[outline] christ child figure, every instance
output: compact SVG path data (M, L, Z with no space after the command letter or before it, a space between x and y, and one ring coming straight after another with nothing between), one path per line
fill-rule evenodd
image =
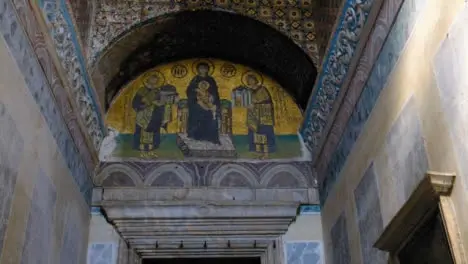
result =
M213 120L217 119L216 118L216 105L214 105L214 101L213 97L209 92L210 84L206 81L200 81L196 90L197 102L203 109L207 110L211 110L213 115Z

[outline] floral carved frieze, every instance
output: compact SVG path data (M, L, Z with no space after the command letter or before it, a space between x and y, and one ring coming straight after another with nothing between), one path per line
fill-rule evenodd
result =
M39 2L42 12L50 31L58 57L65 72L69 88L76 105L80 110L80 115L85 124L89 136L96 150L99 150L100 145L104 136L105 129L95 95L94 91L89 80L85 62L70 14L68 12L67 6L64 0L59 1L51 0L44 0Z
M344 6L334 33L333 33L328 51L323 61L322 68L307 107L304 122L300 131L306 145L314 156L321 139L323 131L325 127L335 101L338 96L347 74L350 69L350 65L355 52L374 0L347 0Z

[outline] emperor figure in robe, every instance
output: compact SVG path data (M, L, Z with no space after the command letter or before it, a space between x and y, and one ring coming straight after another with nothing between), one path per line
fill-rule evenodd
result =
M247 74L246 79L247 85L251 92L251 103L248 107L247 114L247 121L249 145L249 151L257 153L263 159L268 158L269 154L276 151L276 140L274 132L274 113L273 102L270 94L266 88L260 82L254 74Z
M143 82L144 84L137 92L132 101L132 107L136 112L136 122L133 143L133 149L141 151L151 151L158 148L161 142L161 128L165 128L170 120L171 104L174 99L172 99L164 94L168 91L175 91L175 87L168 85L164 85L164 78L155 73L153 73L146 78Z

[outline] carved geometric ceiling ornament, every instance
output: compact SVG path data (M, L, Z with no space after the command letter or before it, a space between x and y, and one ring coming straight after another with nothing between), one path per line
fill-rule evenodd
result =
M351 66L351 61L354 56L359 41L365 24L374 2L379 2L375 0L346 0L337 23L336 29L331 38L328 50L323 60L321 70L316 82L309 100L308 106L305 112L305 117L304 122L300 130L302 136L313 157L317 154L319 144L330 114Z
M93 64L101 53L108 48L109 44L129 29L157 17L184 11L204 10L223 11L234 13L255 19L274 28L287 36L310 57L317 67L319 61L318 47L316 41L316 35L314 17L317 6L317 0L302 0L298 1L284 0L267 1L251 0L240 1L236 0L217 0L213 1L193 0L185 0L141 1L125 0L111 1L102 0L97 2L94 16L94 25L91 30L91 45L89 55L89 61Z

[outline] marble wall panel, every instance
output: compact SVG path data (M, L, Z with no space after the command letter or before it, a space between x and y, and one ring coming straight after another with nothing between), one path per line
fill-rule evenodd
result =
M27 86L45 120L48 127L55 140L60 151L75 181L86 200L90 203L92 188L92 181L86 164L83 159L73 137L71 135L63 115L54 95L50 86L50 82L47 78L38 60L27 36L17 15L15 8L9 0L0 0L0 32L7 45L9 50L19 69L23 74ZM24 13L24 8L21 12Z
M76 207L70 204L66 209L66 210L63 214L65 223L64 227L61 250L60 255L60 264L79 264L83 263L85 258L83 255L85 253L84 246L84 242L86 238L85 232L87 232L88 228L85 223L81 223L81 218L78 211Z
M401 7L394 24L380 53L360 96L347 123L341 138L330 160L324 173L325 178L320 184L320 195L321 203L324 203L330 191L338 178L347 158L351 151L373 109L382 90L386 85L390 77L391 73L404 49L405 44L409 38L416 22L418 16L428 0L406 0Z
M322 242L318 241L290 241L285 243L285 257L286 261L285 264L324 264Z
M385 162L380 167L385 166L390 173L390 177L381 177L379 186L381 186L381 199L386 202L382 210L384 225L386 225L406 201L424 176L429 167L421 126L414 97L411 97L405 105L398 118L392 126L387 136L383 149Z
M18 131L15 123L5 106L0 101L0 255L1 255L5 237L4 238L11 209L11 205L15 187L16 185L18 170L24 145L24 141Z
M331 243L330 248L332 251L332 260L330 260L330 263L337 264L349 264L351 260L349 245L348 236L346 215L345 217L344 211L339 217L331 229L330 235L331 239Z
M434 59L434 70L436 78L443 109L454 145L459 165L464 177L468 177L468 146L465 142L468 134L468 103L468 95L466 89L468 82L468 75L466 74L468 67L468 63L466 59L468 56L468 29L466 26L468 22L468 8L465 7L452 27L447 35Z
M55 206L57 197L56 189L51 180L41 169L36 176L31 207L28 218L21 262L23 264L48 264L52 262L53 251L54 217Z
M113 243L94 243L89 246L88 251L88 259L87 264L116 264L116 245Z
M382 232L383 228L382 216L381 214L379 193L377 179L372 163L365 173L358 186L354 191L355 203L356 203L357 221L359 229L361 251L363 264L386 264L388 260L387 253L379 250L373 247L374 244Z

